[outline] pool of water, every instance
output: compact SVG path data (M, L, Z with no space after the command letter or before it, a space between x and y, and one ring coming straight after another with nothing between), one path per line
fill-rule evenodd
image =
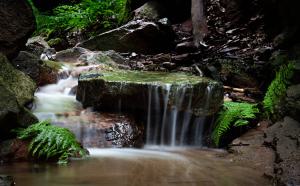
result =
M153 186L166 186L170 185L183 186L227 186L260 186L270 185L260 172L245 165L238 165L228 159L222 158L225 152L209 150L189 149L170 149L169 151L149 150L121 149L88 149L91 153L90 157L82 160L74 160L69 165L61 166L54 164L22 163L6 164L0 165L0 174L11 175L14 177L17 185L26 186Z

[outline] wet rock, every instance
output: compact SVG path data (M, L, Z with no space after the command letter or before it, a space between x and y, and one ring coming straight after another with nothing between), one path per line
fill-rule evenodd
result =
M4 56L0 54L0 67L1 65L0 72L0 81L1 81L3 85L5 85L8 90L14 93L17 99L18 103L22 106L32 101L33 99L33 95L36 89L36 85L31 78L20 71L15 69Z
M35 29L35 19L31 8L29 4L26 0L14 1L16 0L6 0L0 2L0 21L1 25L0 32L1 33L0 38L0 53L2 53L10 58L14 57L21 49L23 47L24 47L27 40L34 31ZM19 16L22 15L22 18Z
M165 26L160 26L154 22L150 22L139 20L135 20L137 21L132 21L116 29L103 33L92 38L77 45L80 47L83 47L92 50L102 50L100 51L114 50L118 52L132 52L143 53L148 54L161 52L169 50L172 46L173 36L172 29L166 29Z
M102 72L95 78L88 73L81 74L77 91L77 100L81 101L84 107L92 106L101 110L109 110L116 111L120 109L126 111L146 113L148 107L149 91L156 91L160 101L160 108L163 108L164 100L168 100L168 107L174 105L179 96L178 91L184 91L182 104L178 110L184 110L191 109L194 114L199 116L212 115L219 109L223 101L223 92L222 85L219 83L205 78L177 73L172 74L155 72L114 71L116 72ZM192 105L188 105L190 101Z
M34 37L30 38L29 38L26 44L26 51L27 51L32 54L33 54L39 58L44 51L46 49L50 48L50 47L46 41L45 41L43 37L39 36Z
M4 175L0 175L0 186L14 186L15 184L14 180L12 176Z
M28 150L29 142L24 141L17 139L13 139L11 140L7 140L0 143L0 159L5 162L18 161L25 161L29 159L29 154Z
M299 117L300 109L300 84L296 84L298 85L295 85L288 87L287 91L285 104L284 106L286 111L289 116L297 120L298 121L300 121L300 115Z
M88 108L78 113L65 113L61 116L58 116L57 119L52 121L55 124L65 127L69 129L75 134L77 138L85 148L96 148L119 147L141 147L143 144L143 127L135 120L131 117L127 115L115 113L105 113L95 112Z
M265 143L273 147L276 153L275 167L274 171L276 176L275 180L278 185L300 185L300 178L299 174L300 170L300 151L299 146L300 140L299 136L300 132L300 123L289 117L284 117L284 121L275 123L275 124L267 129L265 133L266 135Z
M17 69L23 72L34 80L38 86L42 86L43 85L56 83L58 79L58 74L60 66L60 64L59 63L55 64L57 62L46 62L41 60L36 56L27 52L23 51L21 51L17 57L12 61L13 66Z
M142 147L143 143L143 138L142 140L143 133L138 126L131 125L133 124L131 123L127 123L126 121L122 121L122 122L114 124L113 126L105 131L106 135L106 140L108 141L112 141L112 145L116 147Z

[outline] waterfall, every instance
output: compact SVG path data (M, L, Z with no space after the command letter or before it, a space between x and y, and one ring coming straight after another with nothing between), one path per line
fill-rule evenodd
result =
M192 109L192 100L194 91L192 87L181 85L176 85L166 84L162 86L156 85L148 85L148 106L147 115L146 138L146 146L168 146L172 147L181 146L202 146L204 127L207 121L206 117L200 117L194 116ZM211 98L211 91L212 87L208 86L204 95L206 101L203 109L209 108L209 101ZM172 101L170 97L174 98Z

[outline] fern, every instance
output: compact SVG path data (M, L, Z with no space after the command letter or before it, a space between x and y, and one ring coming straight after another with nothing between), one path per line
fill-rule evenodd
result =
M51 125L49 121L44 121L34 124L25 129L19 129L15 130L19 139L26 140L30 138L31 142L29 146L29 150L33 157L40 159L45 159L47 160L51 158L58 158L58 163L61 164L67 163L70 157L84 157L87 153L76 140L75 135L67 129Z
M96 24L100 25L104 28L112 28L118 26L122 21L127 14L126 3L127 0L82 0L80 3L72 5L61 5L54 9L52 15L41 13L34 7L33 3L29 0L30 3L33 8L37 23L37 30L36 34L46 33L47 34L53 31L62 31L70 29L84 29L92 26Z
M289 81L293 75L294 64L292 63L288 63L290 64L284 65L282 66L276 74L276 76L275 78L269 86L263 101L263 105L265 112L266 116L269 118L274 114L275 110L275 108L278 104L282 98L285 94L287 89L287 85L289 84Z
M259 113L259 109L258 109L256 104L243 103L231 102L225 102L223 106L223 109L219 112L215 127L212 134L212 138L214 142L218 147L220 140L220 139L232 126L237 127L247 125L249 124L249 119L251 119L255 118L257 113Z

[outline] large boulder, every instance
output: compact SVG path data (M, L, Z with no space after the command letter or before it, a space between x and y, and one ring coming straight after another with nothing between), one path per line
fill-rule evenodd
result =
M104 51L109 50L114 50L118 52L134 52L148 54L161 52L170 50L173 45L173 32L170 26L167 21L161 21L157 23L139 20L129 22L125 25L118 28L101 34L91 38L90 39L79 44L78 46L92 50L100 50Z
M0 67L1 65L0 72L0 80L6 87L9 91L13 92L16 96L17 102L22 106L32 101L33 100L33 96L36 89L36 85L33 80L22 72L18 70L15 69L9 62L6 57L0 54Z
M14 57L17 53L25 44L30 35L34 32L35 28L35 19L31 8L27 1L28 0L17 0L19 1L11 0L0 0L0 24L1 22L0 31L0 52L9 57L9 58Z
M57 82L58 78L58 73L60 69L60 64L57 62L43 61L41 60L36 56L30 53L23 51L21 51L17 57L11 62L15 68L23 72L34 80L38 86L41 86L47 84L52 84Z
M299 141L300 127L300 123L289 117L284 117L284 121L275 123L275 124L267 129L265 133L266 138L265 143L272 146L276 153L275 170L274 169L276 185L300 185L300 174L299 176L300 168L300 154Z
M13 68L12 66L4 56L0 55L0 66L1 64L0 73L0 140L5 139L10 137L9 131L14 128L19 127L25 127L33 123L37 122L36 117L31 114L24 106L25 104L29 103L33 100L33 96L36 86L34 82L27 76L23 73Z
M146 129L146 144L155 145L169 145L173 146L178 145L207 145L210 126L212 122L212 117L219 109L223 102L223 88L221 83L208 79L180 73L139 72L135 71L114 71L110 72L92 72L80 74L77 92L77 100L81 101L84 107L93 107L97 110L110 111L120 113L126 113L134 115L137 119L143 123Z
M118 110L147 112L149 103L149 99L157 100L152 109L163 108L167 105L170 109L174 106L178 107L178 111L190 110L194 115L203 116L212 115L217 112L223 102L223 93L222 84L209 79L180 73L139 72L133 71L115 71L113 72L92 72L80 74L77 95L77 100L81 101L84 107L88 107L92 106L101 110L107 110L118 111Z

